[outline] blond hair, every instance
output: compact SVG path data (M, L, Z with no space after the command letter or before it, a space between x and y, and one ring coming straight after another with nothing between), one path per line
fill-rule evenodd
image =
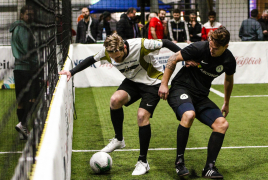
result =
M108 52L113 52L122 51L124 48L124 42L121 36L120 36L116 33L113 34L109 36L105 39L104 44L105 47Z

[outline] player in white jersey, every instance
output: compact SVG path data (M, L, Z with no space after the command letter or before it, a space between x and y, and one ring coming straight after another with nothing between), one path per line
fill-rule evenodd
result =
M87 58L76 67L69 71L64 70L58 73L62 75L67 75L67 81L76 73L88 67L97 61L106 60L112 64L126 77L115 93L112 96L110 102L110 111L111 119L115 132L115 136L108 145L100 151L111 152L116 149L125 148L125 142L123 136L123 124L124 114L122 106L128 106L140 99L141 101L138 111L137 119L139 128L140 153L136 167L131 175L142 175L149 171L150 168L147 159L147 153L151 136L151 129L149 119L152 117L154 110L160 99L158 95L158 91L163 74L163 67L154 59L153 55L157 55L162 47L165 47L174 52L181 50L177 45L168 40L152 40L137 38L124 41L119 35L115 34L107 37L104 43L104 46L102 50L94 56L91 56Z

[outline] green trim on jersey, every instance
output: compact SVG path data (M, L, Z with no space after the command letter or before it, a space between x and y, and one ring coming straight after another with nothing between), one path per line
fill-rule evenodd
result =
M140 54L140 65L146 70L149 77L152 78L162 80L163 74L162 72L157 70L158 69L155 69L151 63L147 63L144 58L144 56L148 55L149 53L154 51L156 50L160 50L161 48L150 50L151 49L146 49L144 46L144 39L145 41L144 37L142 40ZM159 41L161 41L160 39Z
M112 64L111 59L107 51L106 50L105 48L105 57L104 55L101 59L100 57L100 60L106 60L110 63ZM95 56L94 54L94 57L98 54L98 52Z

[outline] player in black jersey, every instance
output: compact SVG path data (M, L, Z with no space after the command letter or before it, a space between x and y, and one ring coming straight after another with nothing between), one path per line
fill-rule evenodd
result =
M209 34L209 41L196 42L188 46L170 57L166 66L166 67L159 90L159 97L165 100L167 99L170 106L171 106L180 122L177 132L177 154L175 163L176 171L179 176L183 176L189 174L189 172L185 166L184 161L184 154L188 139L189 134L189 130L195 118L210 127L213 131L208 142L207 161L205 166L202 172L202 176L213 179L214 178L223 178L215 166L215 163L223 142L225 134L228 128L228 123L225 118L229 112L229 102L233 86L233 75L236 69L236 62L234 57L231 52L227 49L230 38L230 34L223 26ZM224 89L224 103L221 110L208 97L210 87L213 79L225 72ZM186 65L178 72L172 81L170 91L168 87L168 82L176 66L178 61L186 61Z

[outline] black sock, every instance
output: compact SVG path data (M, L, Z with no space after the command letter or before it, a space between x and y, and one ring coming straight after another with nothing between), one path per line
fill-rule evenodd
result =
M151 136L151 129L150 124L145 126L139 127L139 133L140 149L140 155L138 159L138 161L141 160L146 163L147 155L148 150Z
M116 138L120 141L122 141L123 137L123 124L124 114L122 106L121 108L114 110L113 111L110 107L111 122L112 121L115 133L115 138Z
M188 142L189 132L190 128L186 128L181 125L179 125L177 131L177 155L175 164L177 162L179 158L177 157L181 157L183 161L184 161L183 157L187 143Z
M25 114L25 110L23 109L17 109L17 113L18 121L22 123L24 126L26 122L24 121L26 120L25 117L26 119Z
M206 166L208 166L210 162L211 163L215 164L215 162L216 160L223 143L224 138L225 134L220 133L216 132L212 132L212 133L209 140L207 152L208 153L207 155L207 159Z

